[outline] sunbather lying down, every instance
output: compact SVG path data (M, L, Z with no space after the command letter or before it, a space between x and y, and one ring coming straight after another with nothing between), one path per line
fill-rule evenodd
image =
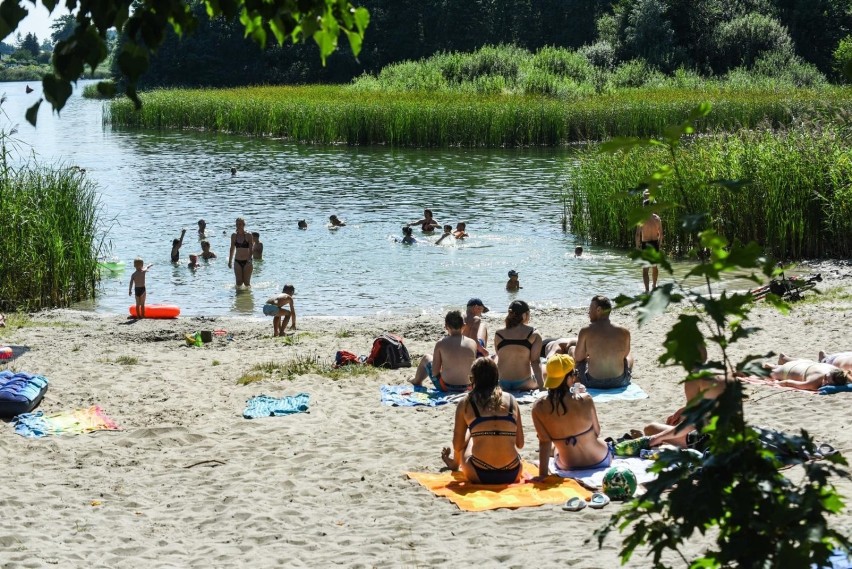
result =
M844 370L852 370L852 351L839 352L832 354L828 354L824 351L820 351L818 355L818 362L829 364Z
M851 373L833 365L805 359L795 359L781 353L777 365L764 364L764 368L770 370L770 379L775 381L778 386L814 391L825 385L846 385L849 381Z

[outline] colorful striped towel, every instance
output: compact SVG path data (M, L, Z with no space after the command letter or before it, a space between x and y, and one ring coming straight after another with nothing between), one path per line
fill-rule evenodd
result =
M461 472L445 472L437 474L408 472L407 475L438 496L446 497L461 509L467 511L481 511L502 508L515 508L548 504L561 504L576 496L588 501L592 493L573 480L550 476L543 480L532 482L532 478L538 474L538 468L524 461L523 482L506 485L491 485L473 484L467 481Z
M246 408L243 412L243 418L250 419L264 417L288 415L308 411L309 403L309 395L306 393L300 393L294 396L289 396L281 398L276 398L265 395L261 395L250 398L247 402Z
M116 422L108 416L104 412L98 405L87 408L65 412L45 417L42 411L21 414L14 418L13 422L16 433L24 437L37 438L50 435L69 434L80 434L103 430L121 430Z

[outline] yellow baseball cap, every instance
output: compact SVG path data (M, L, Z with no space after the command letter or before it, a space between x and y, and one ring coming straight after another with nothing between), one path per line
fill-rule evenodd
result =
M544 387L548 389L559 387L567 375L575 370L575 361L572 356L561 354L556 354L547 359L546 368L547 377L544 382Z

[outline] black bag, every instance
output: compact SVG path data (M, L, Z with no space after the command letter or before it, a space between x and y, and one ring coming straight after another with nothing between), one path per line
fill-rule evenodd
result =
M411 361L409 353L406 347L404 346L402 337L388 333L384 333L375 339L369 356L366 363L378 367L383 367L393 369L397 369L403 367L411 367Z

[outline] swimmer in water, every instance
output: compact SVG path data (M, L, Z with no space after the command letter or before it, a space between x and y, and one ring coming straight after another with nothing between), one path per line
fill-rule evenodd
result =
M446 223L443 227L443 233L440 238L436 241L435 245L440 245L446 238L452 235L452 226Z
M431 209L425 209L422 219L412 222L408 223L407 226L420 225L423 232L431 232L440 227L440 224L433 217L433 213Z

